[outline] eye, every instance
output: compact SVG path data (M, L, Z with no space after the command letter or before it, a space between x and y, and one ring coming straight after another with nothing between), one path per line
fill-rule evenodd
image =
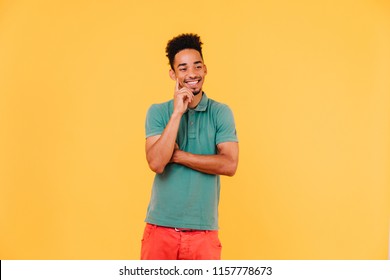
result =
M179 68L179 71L183 72L187 70L186 68Z

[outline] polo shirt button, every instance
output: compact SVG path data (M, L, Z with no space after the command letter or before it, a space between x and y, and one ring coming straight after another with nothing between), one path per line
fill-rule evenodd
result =
M193 125L193 122L191 122L190 125Z

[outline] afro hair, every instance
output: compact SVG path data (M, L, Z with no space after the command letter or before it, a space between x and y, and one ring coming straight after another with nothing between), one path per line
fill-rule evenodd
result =
M171 68L174 69L174 59L176 54L182 50L187 49L194 49L198 51L203 59L202 50L201 44L202 45L203 44L200 39L200 36L196 34L190 33L185 33L187 34L182 34L175 37L169 41L168 42L166 48L166 56L168 57Z

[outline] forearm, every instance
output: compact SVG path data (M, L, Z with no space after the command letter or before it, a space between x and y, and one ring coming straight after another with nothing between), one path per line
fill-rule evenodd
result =
M152 144L146 147L146 155L148 163L152 171L158 173L162 173L166 165L170 160L172 156L173 152L175 148L176 139L181 118L181 114L173 113L168 123L160 137Z
M205 173L210 174L233 176L235 174L237 167L237 159L225 154L207 155L202 155L194 154L186 152L179 150L175 150L172 157L171 162L183 165L195 170Z

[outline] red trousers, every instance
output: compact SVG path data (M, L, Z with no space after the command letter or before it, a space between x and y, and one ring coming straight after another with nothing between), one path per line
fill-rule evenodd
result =
M148 224L146 224L142 241L141 256L141 260L220 260L222 247L218 237L218 230L202 230L188 231Z

